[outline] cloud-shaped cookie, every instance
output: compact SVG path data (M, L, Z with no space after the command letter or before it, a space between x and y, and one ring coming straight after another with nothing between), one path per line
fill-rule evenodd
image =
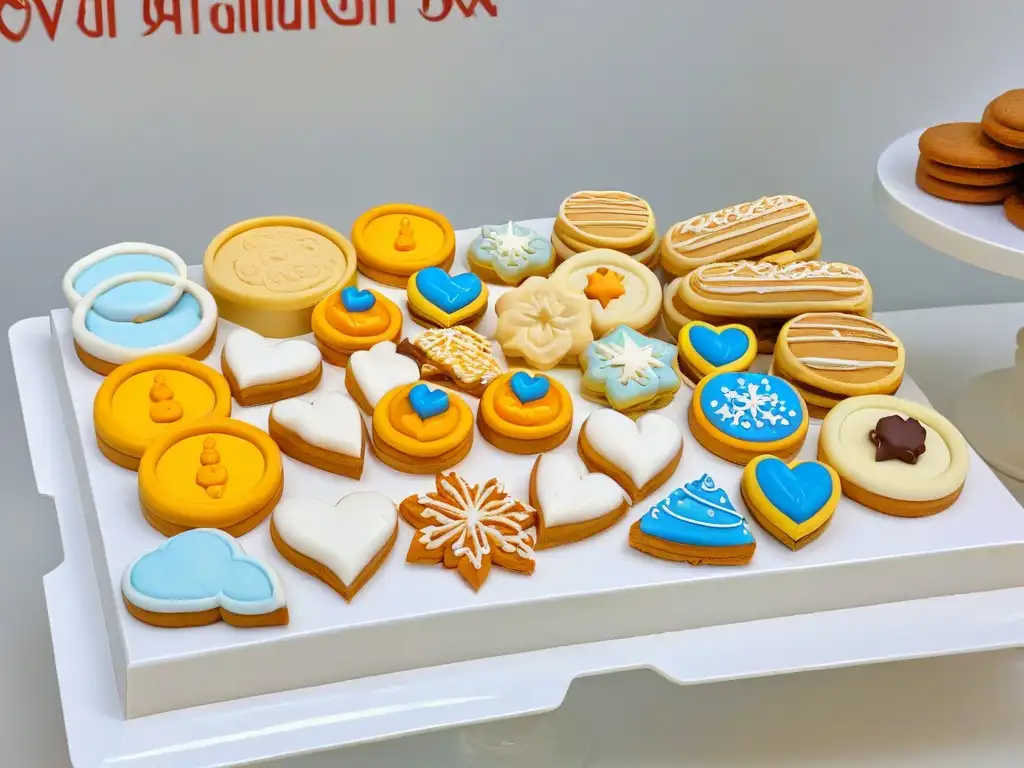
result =
M239 543L231 535L216 529L193 529L171 538L155 550L142 556L127 569L122 580L122 592L130 604L144 611L160 614L189 614L219 608L228 613L243 616L256 616L276 611L285 605L283 586L277 574L269 567L245 554Z

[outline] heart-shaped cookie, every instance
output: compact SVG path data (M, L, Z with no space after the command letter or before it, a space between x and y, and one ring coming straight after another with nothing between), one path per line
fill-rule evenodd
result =
M450 314L466 307L479 297L483 289L482 281L474 273L464 273L454 276L437 267L429 267L416 273L416 285L422 297L446 313Z
M319 578L337 591L348 601L362 588L387 557L397 536L398 524L397 507L386 497L373 491L356 491L332 505L315 498L293 497L280 502L273 514L271 533L275 545L282 555L298 568Z
M635 421L622 413L609 409L601 409L590 415L580 431L579 452L589 469L609 475L626 490L634 504L648 496L670 478L681 458L683 442L681 430L672 420L655 413L645 413Z
M276 403L271 410L270 419L289 430L309 445L349 457L359 457L363 456L364 426L357 405L350 397L340 391L325 391L316 394L311 400L293 398Z
M681 364L685 372L694 380L713 373L742 371L748 369L756 358L757 350L757 342L753 331L747 326L736 324L716 326L700 321L691 321L682 328L679 335L679 347Z
M283 383L308 376L321 369L321 355L315 344L302 340L270 340L246 328L238 328L228 337L223 349L223 360L227 363L239 389Z
M396 344L388 341L375 344L371 349L358 351L351 355L346 367L346 388L361 407L371 413L387 392L398 387L418 381L420 377L420 366L415 360L397 352Z
M840 480L832 468L818 461L793 461L788 464L774 456L762 455L751 461L745 469L741 483L742 494L752 514L761 526L780 541L795 550L816 539L831 519L841 494Z
M538 456L531 475L530 494L531 503L538 511L537 549L544 548L577 541L595 534L613 525L628 510L630 503L622 488L611 478L604 474L589 472L580 460L571 454L559 453L548 453Z

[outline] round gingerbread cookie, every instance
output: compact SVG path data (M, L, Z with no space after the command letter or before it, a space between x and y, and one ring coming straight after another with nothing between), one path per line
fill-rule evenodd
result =
M933 161L962 168L985 169L998 169L1010 167L1024 162L1024 152L998 143L990 138L979 123L960 122L943 124L929 128L923 132L919 140L919 148L922 156Z
M918 517L937 513L949 507L958 498L967 476L969 461L967 443L957 428L943 416L927 406L886 395L870 395L846 399L831 410L822 425L819 438L818 458L835 469L840 477L844 494L858 503L886 514L905 517Z
M998 97L987 106L982 119L982 126L986 134L997 142L1015 148L1024 149L1024 89L1015 89L1007 92Z
M927 193L939 198L955 202L974 204L992 204L1002 202L1016 191L1016 184L1007 184L984 187L959 184L944 181L930 175L919 164L916 173L916 182L918 187Z
M962 168L933 161L921 156L919 163L919 167L932 177L939 180L968 186L985 187L997 186L1015 182L1020 174L1019 166L1012 166L1008 168L987 170L979 169Z
M1008 220L1020 229L1024 230L1024 195L1018 193L1007 198L1004 204L1005 212Z

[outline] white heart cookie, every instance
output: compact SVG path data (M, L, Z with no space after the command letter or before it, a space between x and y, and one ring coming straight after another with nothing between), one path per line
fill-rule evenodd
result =
M282 382L300 378L316 371L321 365L321 355L319 349L312 343L302 340L270 340L246 328L237 328L226 340L223 351L223 355L240 389Z
M608 463L620 468L637 488L642 488L668 466L679 453L682 445L682 433L678 426L668 418L655 413L645 413L635 421L622 413L609 409L601 409L590 415L583 426L582 431L589 446Z
M372 410L387 392L399 386L416 382L420 377L420 368L418 363L410 357L398 353L394 342L386 341L375 344L371 349L358 351L351 355L348 364L347 374L354 375L359 388Z
M603 517L620 508L628 499L624 492L613 479L603 474L589 472L581 460L573 454L561 453L547 453L539 456L534 478L534 488L536 499L546 527L553 527L583 523Z
M390 541L396 530L398 518L397 508L389 498L372 491L357 491L346 496L333 505L310 497L291 497L281 502L273 512L273 526L278 536L292 549L326 567L347 587L351 586L362 572Z
M271 418L280 425L293 432L306 443L325 450L356 458L363 455L364 427L358 406L350 397L339 391L318 392L311 400L294 398L278 402L271 409Z

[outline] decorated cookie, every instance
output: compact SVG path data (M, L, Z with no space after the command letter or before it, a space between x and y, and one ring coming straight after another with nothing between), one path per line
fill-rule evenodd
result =
M145 448L162 433L207 417L228 417L231 412L231 395L228 383L219 372L193 359L178 355L151 355L118 367L103 382L94 398L93 419L99 449L109 460L129 470L136 470Z
M582 393L587 399L606 404L619 411L630 413L659 408L669 404L681 383L678 365L676 346L641 334L627 326L620 326L602 338L591 343L580 356L580 364L583 370Z
M745 468L741 483L742 496L753 517L767 532L794 551L817 539L831 520L841 495L840 479L831 467L816 461L794 461L787 463L773 456L763 455L755 458Z
M398 515L396 506L389 498L372 491L355 491L332 505L315 498L292 497L280 502L271 519L271 539L281 555L297 568L321 580L349 601L365 586L390 554L398 534Z
M571 432L573 421L573 408L572 399L565 387L555 379L540 373L516 371L501 376L489 385L483 394L478 411L477 422L481 435L489 442L504 451L517 454L533 454L552 450L565 441Z
M185 355L202 361L212 351L216 338L218 311L213 296L202 286L175 273L159 272L121 272L99 282L77 302L72 317L72 328L76 353L84 365L105 376L119 365L131 362L147 355L164 354Z
M789 383L776 376L747 372L714 374L701 380L696 387L689 409L689 425L692 433L705 449L728 461L744 465L759 454L768 454L787 459L796 454L803 444L808 428L808 411L801 397Z
M548 370L567 360L575 366L578 355L593 339L590 304L586 296L541 277L531 277L517 288L503 294L497 301L495 307L498 319L495 336L506 357L520 358L537 370Z
M598 249L581 254L563 262L550 277L554 285L566 291L585 296L590 304L594 337L600 337L619 325L626 325L643 333L649 330L657 323L662 295L661 284L654 272L642 264L617 251Z
M178 254L166 248L145 243L125 242L98 249L75 262L65 273L62 283L62 289L70 310L74 311L80 301L99 284L115 276L132 273L161 273L187 279L187 266ZM135 305L133 315L157 315L162 313L162 307L173 294L173 301L181 296L173 284L129 282L112 289L100 301L97 309L102 312L105 304L116 305L125 300ZM120 294L133 294L130 298Z
M172 536L192 528L218 528L234 536L241 536L254 528L271 513L281 496L283 485L283 473L280 449L267 433L245 422L227 418L209 418L187 424L163 433L148 445L140 461L138 471L139 498L144 516L151 525L166 536Z
M566 453L546 453L537 457L531 474L530 485L530 502L537 510L537 550L579 541L606 530L620 520L630 508L630 498L610 476L595 472L589 472L577 456Z
M467 256L471 270L486 282L517 285L529 277L547 275L554 269L555 257L551 243L532 229L516 222L509 221L506 225L481 227L481 233L470 245Z
M917 517L938 513L952 505L959 496L967 476L969 457L966 441L956 427L943 416L927 406L886 395L871 395L848 398L832 409L823 421L819 438L818 459L835 469L841 480L843 493L855 501L883 513L905 517Z
M867 394L892 394L899 388L904 373L905 355L902 343L889 329L873 320L845 313L808 313L795 318L784 325L776 344L772 372L788 380L803 396L812 415L822 417L838 402L848 396Z
M352 241L358 256L359 271L377 282L404 288L413 272L430 267L447 270L453 262L455 249L455 234L448 220L438 212L423 207L406 204L390 204L371 209L359 217L353 226Z
M397 352L397 346L392 342L380 342L369 350L356 352L351 355L346 366L345 388L364 412L371 414L384 395L395 388L417 382L420 377L420 367L416 360Z
M732 206L710 213L699 215L673 225L664 236L661 246L661 265L668 274L680 276L709 263L743 260L755 261L780 252L795 250L816 234L818 225L817 217L807 201L792 195L776 195Z
M679 488L652 508L630 527L629 546L649 555L663 559L688 563L692 565L744 565L750 562L756 546L754 538L745 519L736 509L727 495L708 474Z
M248 220L232 225L215 237L206 250L203 266L205 284L215 296L222 317L266 337L285 338L307 334L311 331L311 314L323 296L355 283L356 255L351 243L337 231L321 223L297 217L275 216Z
M407 289L408 306L411 316L421 325L447 328L457 325L474 326L485 314L488 304L488 290L478 276L470 272L452 276L440 268L430 267L414 273L408 280Z
M473 441L473 413L464 400L452 391L424 383L418 383L392 389L379 402L373 412L373 445L376 456L394 469L411 474L434 474L453 467L469 454Z
M365 448L365 428L357 405L347 394L337 391L317 392L311 399L293 398L275 403L269 414L268 431L283 453L299 461L329 472L359 479L362 473Z
M238 541L230 535L215 529L195 529L178 534L132 563L124 572L121 588L126 608L136 619L158 627L179 628L206 625L222 620L236 627L261 627L287 624L289 619L282 582L274 570L259 560L247 556Z
M618 191L580 191L563 200L553 226L552 243L561 261L591 249L614 249L648 265L657 257L658 242L654 214L649 204L638 196Z
M221 368L230 385L233 396L243 406L261 405L301 395L316 388L322 376L322 361L320 352L315 345L303 340L269 340L245 328L238 328L229 335L222 350Z
M397 305L382 294L372 290L347 286L338 291L333 291L322 299L313 310L312 327L316 342L324 358L331 364L343 367L352 353L361 350L367 350L380 342L394 341L401 335L403 320L401 311Z
M463 325L450 328L430 329L410 340L403 340L397 350L421 363L421 373L424 378L444 378L460 390L479 397L489 384L502 374L501 368L493 353L492 343L488 338Z
M532 574L535 566L534 539L529 530L536 524L536 511L509 495L499 480L491 479L481 485L471 485L455 472L436 475L434 491L407 497L399 507L400 516L416 529L406 558L408 563L442 564L447 568L454 568L474 590L478 590L488 578L492 564L523 574Z
M681 431L672 420L655 413L645 413L635 421L623 414L609 409L601 409L589 416L580 431L578 442L579 454L590 470L608 475L627 492L633 504L643 500L664 484L672 476L682 457L683 439Z
M715 326L699 321L690 321L680 330L678 340L680 371L695 383L705 376L715 373L747 370L756 358L758 349L755 335L748 326L737 324Z

